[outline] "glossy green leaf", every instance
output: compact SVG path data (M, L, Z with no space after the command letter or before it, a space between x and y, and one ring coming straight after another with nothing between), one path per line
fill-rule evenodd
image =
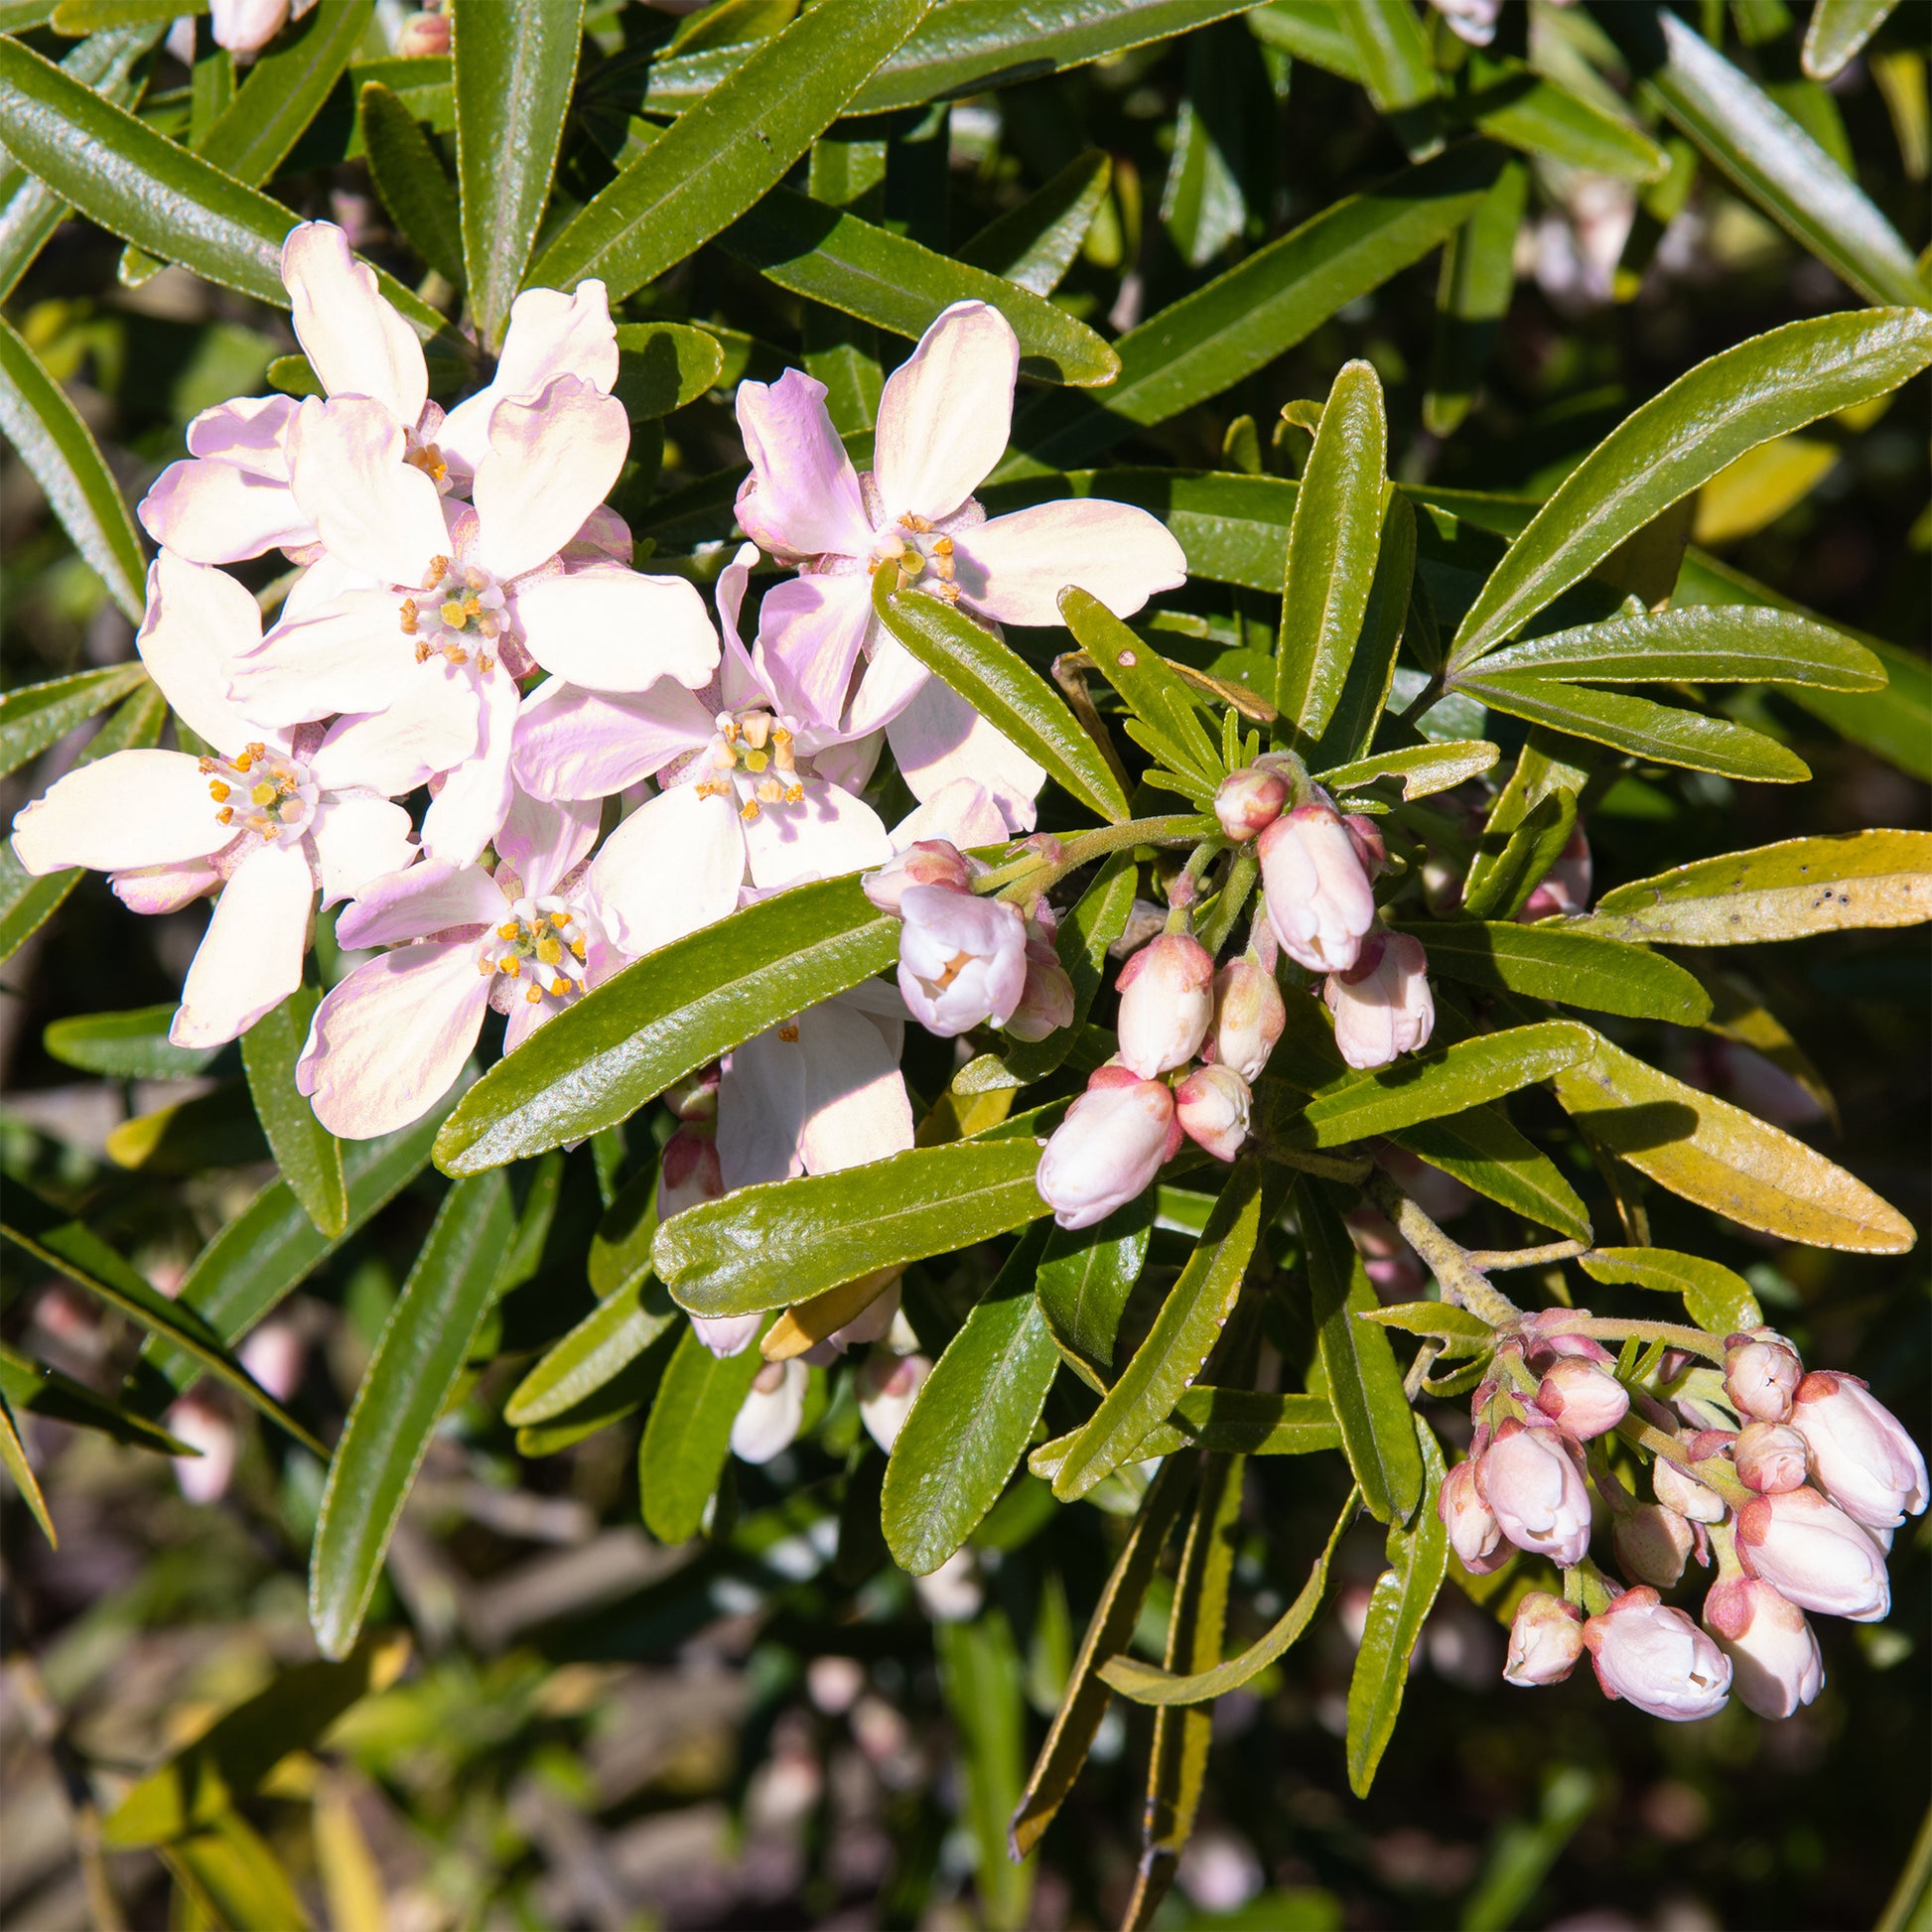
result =
M1450 435L1465 417L1479 387L1502 319L1507 313L1515 288L1515 249L1528 200L1529 169L1514 161L1504 169L1476 210L1447 243L1439 285L1428 393L1424 404L1425 426L1438 437Z
M1491 768L1498 761L1498 748L1485 740L1436 742L1364 756L1344 764L1316 772L1319 783L1332 792L1359 790L1384 777L1399 777L1404 800L1424 797L1452 787Z
M1451 920L1402 925L1425 945L1431 971L1486 989L1511 992L1601 1012L1668 1021L1681 1026L1699 1026L1711 1016L1711 998L1695 976L1671 961L1636 947L1611 943L1595 935L1569 930L1491 921Z
M1111 157L1097 148L1075 157L1024 203L993 221L962 245L956 257L960 262L1002 278L1042 297L1050 296L1077 256L1111 182Z
M464 1097L438 1137L436 1163L448 1173L474 1173L574 1141L621 1122L671 1084L756 1035L891 966L897 956L898 922L879 914L851 877L783 893L637 961L567 1009L489 1072Z
M755 1342L734 1356L718 1358L687 1322L658 1388L639 1446L637 1478L644 1526L663 1544L679 1544L697 1534L729 1455L732 1427L763 1363Z
M14 1414L31 1413L72 1428L90 1430L122 1445L172 1456L193 1455L198 1451L133 1410L102 1395L60 1370L22 1354L0 1342L0 1395Z
M1075 1500L1131 1457L1138 1445L1173 1409L1175 1399L1197 1374L1231 1311L1260 1233L1264 1212L1264 1171L1252 1156L1235 1166L1196 1248L1161 1308L1149 1335L1120 1374L1070 1448L1052 1486L1061 1501ZM1279 1198L1269 1191L1268 1207Z
M642 156L585 205L545 249L527 278L535 286L569 287L588 275L603 278L615 303L654 279L732 223L776 186L814 140L839 115L862 82L907 36L927 10L931 0L822 0L781 33L752 49L733 71L647 148Z
M341 1143L320 1123L307 1097L296 1089L295 1072L321 995L306 984L248 1031L241 1040L242 1057L254 1108L282 1175L320 1233L339 1238L346 1228L349 1209Z
M1661 179L1670 165L1664 151L1631 122L1514 60L1483 50L1471 50L1449 110L1454 117L1527 154L1547 156L1575 167L1642 185Z
M1422 25L1408 0L1345 0L1338 15L1352 42L1357 68L1372 102L1384 115L1436 97L1439 85Z
M1366 1310L1355 1317L1385 1329L1435 1338L1446 1344L1445 1353L1488 1352L1498 1339L1490 1325L1461 1308L1446 1302L1424 1301Z
M1592 1235L1587 1210L1574 1187L1550 1159L1514 1127L1500 1105L1489 1104L1398 1130L1390 1137L1400 1146L1495 1201L1569 1238L1587 1240Z
M620 325L616 331L621 357L620 375L614 390L633 421L666 415L694 401L718 385L724 366L724 348L717 337L704 330L666 323Z
M721 1200L693 1205L659 1228L653 1250L657 1272L681 1306L703 1315L746 1313L798 1303L871 1272L971 1245L1038 1219L1049 1211L1033 1184L1040 1148L1031 1137L911 1150L859 1168L741 1189Z
M514 1223L508 1186L500 1173L457 1181L448 1191L383 1330L337 1445L323 1493L310 1568L309 1610L318 1646L326 1657L342 1659L354 1644L376 1585L389 1541L446 1404L459 1382L473 1338L484 1317Z
M1364 1504L1379 1521L1406 1523L1415 1513L1424 1485L1424 1468L1411 1410L1403 1391L1402 1375L1386 1333L1353 1317L1380 1305L1336 1206L1313 1178L1303 1175L1296 1183L1297 1210L1306 1251L1311 1307L1327 1395Z
M1910 309L1877 309L1793 322L1703 360L1630 415L1574 469L1530 522L1484 585L1456 631L1449 665L1459 671L1513 632L1657 516L1752 447L1863 400L1888 392L1932 362L1932 316Z
M1391 1529L1386 1546L1387 1568L1372 1588L1347 1700L1346 1758L1350 1786L1357 1797L1365 1797L1394 1732L1408 1679L1411 1658L1447 1574L1449 1552L1448 1531L1435 1505L1445 1475L1441 1451L1426 1424L1413 1420L1426 1473L1424 1495L1412 1527Z
M1932 832L1875 830L1800 838L1688 864L1661 875L1615 888L1600 898L1582 929L1644 944L1730 945L1799 938L1823 931L1916 924L1932 918Z
M682 1313L664 1291L646 1274L607 1298L540 1358L513 1391L504 1407L504 1419L518 1429L556 1419L610 1382L656 1341Z
M1098 600L1074 586L1060 593L1060 612L1069 629L1150 736L1149 746L1177 773L1199 775L1212 787L1222 773L1217 749L1198 715L1195 689Z
M0 431L33 476L77 550L104 583L113 602L137 623L143 612L146 560L129 511L92 436L69 400L13 328L0 318ZM5 45L0 42L0 74L4 74ZM0 133L11 133L1 121Z
M1132 913L1139 871L1130 852L1110 856L1071 910L1061 918L1055 938L1055 951L1074 988L1074 1023L1036 1042L1017 1041L1009 1046L1002 1065L1005 1074L1024 1085L1042 1078L1062 1064L1075 1045L1106 973L1110 947L1120 938Z
M639 1286L650 1270L651 1245L657 1228L658 1164L652 1160L623 1182L604 1212L592 1237L587 1263L587 1274L592 1291L603 1300Z
M1892 13L1898 0L1816 0L1804 39L1802 61L1805 73L1821 83L1835 78Z
M1692 1319L1713 1334L1724 1336L1756 1328L1764 1315L1747 1282L1733 1271L1706 1258L1661 1249L1606 1247L1580 1258L1580 1265L1590 1279L1604 1284L1622 1284L1681 1296Z
M576 74L582 32L583 0L546 0L542 6L514 5L511 0L487 0L454 12L452 45L463 253L470 303L486 348L500 345L511 303L520 288L549 196ZM580 265L575 273L536 279L544 286L566 288L601 269ZM609 292L614 302L657 271Z
M961 300L982 300L1006 317L1020 341L1022 372L1057 383L1086 386L1111 383L1120 367L1113 347L1063 309L1023 287L929 249L914 240L779 187L723 232L720 247L778 287L909 339L918 338L946 307Z
M50 1546L58 1548L58 1535L45 1498L16 1427L10 1401L0 1394L0 1467L4 1467Z
M154 1175L186 1175L207 1168L237 1168L268 1159L271 1152L241 1080L217 1081L206 1091L188 1093L118 1124L105 1136L104 1152L117 1167Z
M1359 630L1327 722L1306 750L1311 768L1335 767L1338 760L1356 760L1368 754L1389 699L1398 651L1409 619L1417 554L1417 519L1412 504L1395 489L1384 494L1373 570ZM1393 757L1412 759L1403 776L1405 798L1443 787L1432 771L1414 759L1414 747Z
M322 107L361 40L370 20L371 0L320 0L310 15L259 53L230 103L194 147L205 162L253 189L270 180Z
M0 697L0 775L10 774L89 718L138 689L148 679L145 667L137 661L81 672L36 684L15 687Z
M1268 148L1277 137L1278 113L1250 36L1233 27L1195 35L1187 42L1183 59L1183 82L1173 131L1173 148L1162 190L1159 216L1176 253L1190 268L1201 269L1244 235L1253 217L1248 188L1267 182Z
M1182 1449L1199 1449L1225 1454L1287 1455L1323 1452L1339 1449L1341 1440L1331 1407L1324 1398L1303 1394L1277 1395L1198 1384L1181 1392L1169 1419L1155 1427L1136 1449L1136 1460L1171 1455ZM1077 1437L1078 1431L1040 1445L1029 1454L1029 1468L1050 1482Z
M1548 634L1486 654L1480 662L1479 676L1520 671L1555 680L1612 684L1659 682L1769 682L1856 691L1881 688L1885 675L1877 657L1843 632L1786 612L1737 606L1692 606L1645 616L1622 618Z
M423 262L458 288L464 283L460 205L439 155L401 97L379 81L364 81L358 99L359 124L371 179L398 231Z
M1123 1312L1144 1268L1152 1236L1151 1203L1144 1198L1127 1204L1091 1227L1078 1230L1051 1229L1037 1266L1037 1299L1050 1337L1071 1357L1085 1365L1097 1387L1114 1374L1117 1335Z
M918 591L895 591L888 572L880 571L873 582L874 611L895 638L1081 802L1116 824L1130 817L1127 797L1101 751L1046 681L1000 639L957 609Z
M1037 1424L1060 1359L1032 1280L1046 1234L1036 1228L1022 1239L920 1387L891 1451L882 1494L882 1520L888 1546L899 1567L914 1575L928 1575L962 1546L1004 1491Z

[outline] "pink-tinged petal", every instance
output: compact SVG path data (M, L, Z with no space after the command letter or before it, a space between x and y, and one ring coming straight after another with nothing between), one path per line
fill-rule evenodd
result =
M201 738L225 756L262 737L261 725L229 696L230 660L258 646L261 635L259 612L253 597L234 579L217 570L198 565L164 549L148 569L146 610L136 642L141 658L174 712Z
M866 1016L831 1000L800 1015L797 1022L806 1070L805 1112L800 1134L800 1152L806 1173L825 1173L883 1159L913 1146L913 1124L910 1105L895 1052L890 1051L879 1028Z
M841 723L853 669L873 621L870 578L864 572L803 576L777 584L766 592L760 608L756 663L781 709L801 721L835 728Z
M215 817L217 806L195 758L169 751L129 749L72 769L14 818L14 853L26 871L39 876L75 865L103 871L120 871L205 857L228 843L233 835Z
M296 501L289 486L285 437L296 404L291 397L266 399L281 406L272 417L240 413L257 406L241 401L205 412L189 428L191 460L172 464L156 479L137 510L144 528L159 543L200 564L227 564L259 556L271 548L312 543L318 537L314 524Z
M720 660L718 639L697 587L680 578L647 576L621 568L595 567L541 578L518 587L514 616L531 655L544 668L583 688L620 693L639 693L666 676L693 690L708 684Z
M210 30L215 43L243 61L253 58L281 29L290 17L289 0L210 0Z
M325 390L332 396L353 395L373 399L403 426L414 427L427 397L427 371L422 347L413 330L379 293L374 270L353 258L345 231L332 223L312 221L294 226L283 245L282 277L290 294L294 332Z
M382 404L357 395L329 400L307 399L290 430L292 485L299 505L313 518L324 544L338 560L381 583L412 587L423 584L436 557L449 555L451 543L436 485L423 471L405 463L406 443L403 427Z
M734 1049L720 1081L716 1145L727 1190L785 1177L803 1171L798 1141L805 1119L806 1065L800 1041L784 1039L775 1028Z
M1008 825L985 786L971 777L957 777L941 787L891 831L895 851L902 851L916 842L941 839L962 849L1001 843L1009 837Z
M557 892L559 883L590 853L601 825L601 804L596 800L554 803L516 792L494 842L498 853L516 875L523 896L538 897Z
M391 682L389 700L381 710L348 713L331 725L310 760L310 768L320 783L334 790L365 788L388 797L399 796L476 755L483 726L477 682L471 673L434 656L419 665L405 655Z
M478 750L474 756L450 771L429 807L422 825L422 845L428 854L460 864L473 864L495 836L509 808L512 792L510 761L512 739L519 699L516 685L500 670L482 681Z
M384 798L364 795L343 796L326 796L320 801L309 836L326 907L357 894L374 881L407 868L418 855L408 811Z
M213 1046L237 1037L288 997L300 983L303 957L307 950L315 887L309 861L300 842L276 842L251 850L226 881L185 983L181 1005L169 1031L172 1043L187 1047Z
M757 818L745 824L743 837L754 885L768 892L885 863L894 850L882 821L869 805L836 786L814 777L805 781L803 802L761 807Z
M678 786L645 802L612 833L585 876L585 891L595 901L612 942L630 957L639 957L723 917L736 908L745 867L745 843L737 810L728 795L700 796L695 786Z
M550 679L523 701L514 733L514 770L517 782L538 797L592 799L612 795L657 772L665 763L707 743L715 732L715 720L691 693L672 680L662 680L646 691L613 698L582 691L560 679Z
M929 681L931 674L895 639L884 635L878 641L852 703L847 729L856 735L883 728L897 716Z
M280 621L284 623L305 621L334 606L346 593L380 589L394 600L399 618L401 593L393 592L366 573L354 570L318 545L315 554L298 573L281 605Z
M808 728L799 734L793 750L800 756L809 756L816 775L854 794L864 790L870 780L885 747L884 731L871 733L861 738L839 737L824 741L819 733Z
M595 279L582 282L570 294L548 289L528 289L512 303L502 353L490 385L452 409L435 437L439 449L456 467L473 474L489 452L489 423L499 402L536 395L558 375L575 375L607 395L617 380L619 355L604 283Z
M758 546L745 542L721 574L713 596L718 614L721 654L717 668L721 709L736 710L756 704L773 704L775 696L743 643L740 622L752 568L759 562ZM787 711L793 708L779 701L776 708Z
M885 512L894 519L913 514L936 520L959 508L997 465L1009 438L1019 355L1018 339L1006 319L988 305L975 301L953 304L933 322L911 354L885 383L878 414L875 473Z
M257 651L233 662L231 680L233 700L243 712L269 725L289 725L343 713L372 712L387 704L415 667L413 646L400 628L399 603L394 591L356 590L345 593L307 617L286 620L268 631Z
M1071 499L1035 505L960 532L955 538L955 579L965 600L996 621L1031 625L1051 625L1060 622L1057 599L1063 588L1077 585L1122 618L1139 611L1153 594L1177 587L1185 581L1185 558L1178 543L1161 520L1136 507L1098 499Z
M513 1001L505 1018L503 1048L505 1053L516 1050L531 1034L561 1011L543 1000L533 1005L520 997Z
M825 386L795 369L787 369L776 384L740 383L735 410L753 473L739 491L737 509L740 524L762 549L793 561L824 554L863 556L869 552L874 533L864 507L857 476L825 406Z
M985 786L1012 831L1032 831L1036 816L1035 799L1045 775L1041 767L990 724L937 677L928 679L906 707L888 725L888 737L908 786L921 802L932 798L959 777L971 777Z
M144 914L161 914L177 911L219 889L222 875L205 861L193 859L179 863L139 868L108 875L108 885L118 898L133 911Z
M338 943L347 950L398 944L454 928L492 925L504 917L505 897L489 875L478 866L457 866L433 859L426 859L366 884L353 904L340 916L337 928Z
M260 398L236 398L204 410L191 421L185 435L186 446L192 458L223 460L271 481L287 483L290 479L286 442L289 427L300 407L299 398L279 394Z
M500 579L514 577L548 560L569 543L618 479L629 445L628 423L622 405L574 375L557 376L534 400L511 399L498 403L489 425L489 454L478 465L472 498L482 524L477 560Z
M331 1132L345 1139L369 1139L407 1126L429 1110L457 1078L478 1037L487 1006L490 977L479 972L473 944L412 945L362 964L326 996L317 1012L297 1072L297 1088L311 1096L317 1116Z

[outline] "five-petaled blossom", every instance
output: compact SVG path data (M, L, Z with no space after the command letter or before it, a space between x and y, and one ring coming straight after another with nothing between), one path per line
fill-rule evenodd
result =
M300 985L316 890L330 905L415 858L408 813L389 799L408 784L392 784L366 752L359 720L288 731L266 727L228 696L225 670L231 655L260 641L260 620L254 599L230 577L163 552L149 571L147 611L137 642L142 659L178 717L211 749L207 757L162 750L123 750L72 770L14 819L14 850L24 868L39 875L80 865L106 871L116 895L138 912L170 912L216 891L220 895L188 978L170 1035L179 1046L211 1046L238 1036Z

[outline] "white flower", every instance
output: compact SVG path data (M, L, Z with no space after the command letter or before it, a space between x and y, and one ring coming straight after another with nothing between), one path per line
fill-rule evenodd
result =
M1372 930L1364 940L1354 966L1328 975L1323 986L1324 999L1334 1017L1336 1046L1349 1066L1364 1070L1390 1065L1402 1052L1415 1051L1428 1042L1435 1021L1434 1001L1426 975L1426 956L1422 944L1408 934Z
M1036 1189L1054 1210L1057 1225L1070 1231L1092 1225L1145 1190L1164 1163L1176 1153L1182 1136L1172 1091L1164 1082L1138 1079L1126 1067L1110 1064L1098 1069L1048 1141L1036 1174Z
M1725 1706L1731 1681L1731 1663L1715 1641L1678 1609L1663 1604L1656 1589L1644 1586L1627 1591L1585 1624L1583 1638L1591 1654L1599 1684L1608 1697L1625 1699L1651 1716L1672 1721L1693 1721L1713 1715Z

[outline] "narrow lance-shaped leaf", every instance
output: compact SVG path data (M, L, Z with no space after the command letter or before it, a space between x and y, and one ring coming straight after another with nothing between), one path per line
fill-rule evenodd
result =
M1051 1230L1039 1260L1035 1293L1050 1336L1097 1388L1114 1374L1117 1335L1124 1311L1144 1268L1152 1238L1153 1201L1144 1195L1084 1230Z
M1341 1437L1326 1399L1304 1394L1276 1395L1198 1384L1181 1392L1171 1416L1148 1434L1137 1448L1137 1460L1169 1455L1191 1448L1227 1454L1279 1455L1320 1453L1338 1449ZM1038 1446L1029 1453L1029 1468L1050 1482L1080 1432L1076 1431Z
M1068 628L1157 743L1151 746L1177 773L1197 773L1211 786L1222 774L1217 750L1198 714L1195 689L1095 597L1074 586L1060 593L1059 608Z
M370 80L362 85L357 109L368 167L376 190L401 235L427 265L459 288L464 282L461 223L458 200L435 149L401 98L381 82Z
M252 189L268 182L323 105L365 33L371 10L370 0L322 0L296 31L279 38L256 58L230 103L194 146L205 161Z
M682 1313L660 1286L646 1274L609 1297L546 1353L515 1388L504 1407L504 1420L520 1429L557 1419L614 1380L657 1340Z
M1515 287L1514 250L1527 204L1529 169L1515 161L1503 170L1481 205L1446 246L1439 288L1428 391L1424 404L1425 425L1435 436L1446 437L1460 425L1473 401L1502 319L1507 312Z
M1425 946L1431 970L1478 986L1630 1017L1660 1019L1684 1026L1699 1026L1711 1016L1711 997L1694 975L1673 962L1636 947L1617 945L1580 932L1494 921L1452 920L1401 925Z
M58 1536L45 1498L17 1430L10 1403L0 1394L0 1467L4 1467L51 1547L58 1547Z
M1817 0L1806 32L1802 55L1804 72L1820 83L1834 79L1892 13L1898 0Z
M1565 629L1485 654L1479 675L1521 671L1560 681L1586 680L1593 684L1704 682L1769 682L1856 691L1881 688L1886 676L1878 659L1857 640L1832 627L1786 612L1740 606L1693 606Z
M1111 158L1104 151L1093 150L1076 157L1020 206L994 220L960 247L957 260L1013 282L1038 296L1050 296L1077 256L1111 181Z
M74 1428L91 1430L121 1445L173 1456L192 1455L196 1450L124 1404L112 1401L61 1371L0 1344L0 1394L14 1414L31 1413Z
M701 1340L696 1329L687 1322L658 1389L638 1448L638 1482L643 1521L654 1537L665 1544L683 1543L698 1532L729 1455L733 1425L763 1362L756 1345L750 1343L735 1356L720 1358Z
M1569 1238L1589 1240L1592 1229L1583 1200L1555 1164L1514 1127L1500 1105L1484 1105L1395 1131L1391 1138L1419 1158L1452 1175L1480 1193Z
M1374 105L1384 114L1416 105L1437 95L1439 84L1419 19L1407 0L1346 0L1339 14L1352 40L1362 78Z
M1655 1248L1605 1247L1579 1258L1579 1264L1591 1280L1680 1295L1693 1320L1713 1334L1724 1336L1755 1328L1763 1321L1762 1311L1745 1278L1719 1263L1701 1257Z
M281 1173L317 1229L326 1236L338 1237L345 1230L349 1209L341 1143L318 1121L308 1098L296 1089L295 1072L320 996L317 989L304 985L242 1036L241 1049L253 1105Z
M0 777L8 774L42 753L81 723L140 687L148 677L144 666L135 662L80 672L40 683L17 687L0 697Z
M1369 752L1390 696L1398 651L1409 620L1413 596L1418 534L1416 512L1407 498L1391 488L1383 496L1373 569L1357 637L1327 721L1305 751L1312 770L1358 759ZM1440 774L1429 775L1415 757L1417 747L1393 754L1397 760L1405 759L1403 797L1413 797L1445 786Z
M1663 149L1629 121L1514 60L1494 57L1488 50L1471 50L1447 111L1495 139L1530 155L1544 155L1570 165L1639 184L1654 182L1666 174L1670 163Z
M1319 782L1332 792L1360 789L1391 776L1401 781L1401 797L1406 801L1449 789L1493 767L1500 754L1497 747L1484 739L1438 742L1367 755L1315 773Z

